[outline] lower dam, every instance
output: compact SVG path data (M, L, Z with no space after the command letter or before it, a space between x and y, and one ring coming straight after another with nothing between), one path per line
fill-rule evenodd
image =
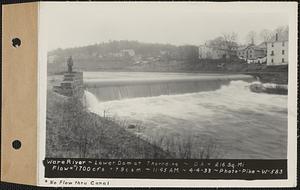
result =
M84 86L88 91L96 96L99 101L106 101L142 97L151 97L163 95L170 95L201 92L204 91L210 91L219 89L223 85L228 85L232 80L254 81L253 76L243 75L200 74L188 73L128 73L124 72L118 73L94 73L90 72L85 74L84 79Z

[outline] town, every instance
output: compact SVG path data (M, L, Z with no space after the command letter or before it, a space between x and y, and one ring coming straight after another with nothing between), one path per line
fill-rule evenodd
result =
M64 69L64 65L67 57L71 55L76 62L76 69L86 71L99 71L103 70L118 71L147 71L170 72L187 72L191 71L206 72L214 72L218 71L231 72L242 72L260 69L264 66L283 66L288 64L288 26L282 26L272 30L263 30L258 33L251 31L247 34L245 43L238 42L238 34L234 32L223 34L200 45L183 45L177 46L169 44L164 44L144 43L136 41L128 41L126 40L105 42L92 45L72 48L54 50L48 53L48 74L54 74Z

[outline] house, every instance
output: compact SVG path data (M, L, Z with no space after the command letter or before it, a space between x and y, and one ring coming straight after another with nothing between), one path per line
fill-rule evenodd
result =
M234 42L230 43L226 43L222 42L224 43L216 43L208 45L205 43L204 45L200 45L199 48L199 59L215 59L213 60L222 59L229 59L235 57L236 57L236 53L238 49L238 45Z
M276 34L275 40L273 40L269 42L267 42L267 65L283 65L288 64L288 39L280 39L278 38L278 34Z
M223 48L217 47L212 47L212 58L215 59L222 59L226 58L226 59L230 57L230 56L227 50Z
M123 51L122 49L120 53L124 56L128 56L132 57L135 56L135 51L132 49L123 49Z
M246 60L246 51L245 50L248 46L243 45L238 47L236 52L237 54L237 56L238 58Z
M266 56L266 48L260 46L252 45L251 43L251 45L244 47L239 48L237 51L237 56L239 57L247 60L250 59L250 60L264 57Z
M205 45L200 45L199 48L199 59L219 59L228 58L229 55L228 55L226 50L222 48L209 46Z
M248 62L246 63L263 63L265 62L265 58L267 53L266 43L262 43L258 45L251 44L247 46L240 46L237 51L237 55L239 58L244 60Z
M201 45L197 48L199 48L199 59L212 59L212 50L213 52L212 48L205 45Z
M185 60L196 61L198 58L199 54L199 50L197 46L189 45L182 45L184 46L179 46L178 49L178 56L180 60Z

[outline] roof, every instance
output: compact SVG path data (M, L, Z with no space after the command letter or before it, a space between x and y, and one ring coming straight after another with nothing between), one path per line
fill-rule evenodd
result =
M241 46L240 46L236 49L239 50L243 50L247 48L249 46L243 45Z
M273 40L275 41L271 41L265 42L269 44L270 43L283 42L288 42L288 40Z
M266 48L267 44L266 42L263 42L258 45L257 46L262 48Z
M253 48L255 50L261 50L261 51L266 49L267 48L263 46L259 46L262 44L258 45L254 45L253 44L249 45L242 49L238 49L240 50L244 50L249 48Z
M266 42L268 43L281 42L288 41L288 36L279 35L277 40L276 41L276 36L274 36L268 41Z

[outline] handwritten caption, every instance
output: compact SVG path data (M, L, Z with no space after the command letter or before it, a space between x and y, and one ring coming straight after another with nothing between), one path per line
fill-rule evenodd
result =
M48 158L44 160L45 170L45 177L58 177L101 178L105 177L128 178L176 178L183 179L188 178L197 179L274 179L284 179L286 176L286 161L282 160L261 160L171 160L114 160L80 159L66 159Z

